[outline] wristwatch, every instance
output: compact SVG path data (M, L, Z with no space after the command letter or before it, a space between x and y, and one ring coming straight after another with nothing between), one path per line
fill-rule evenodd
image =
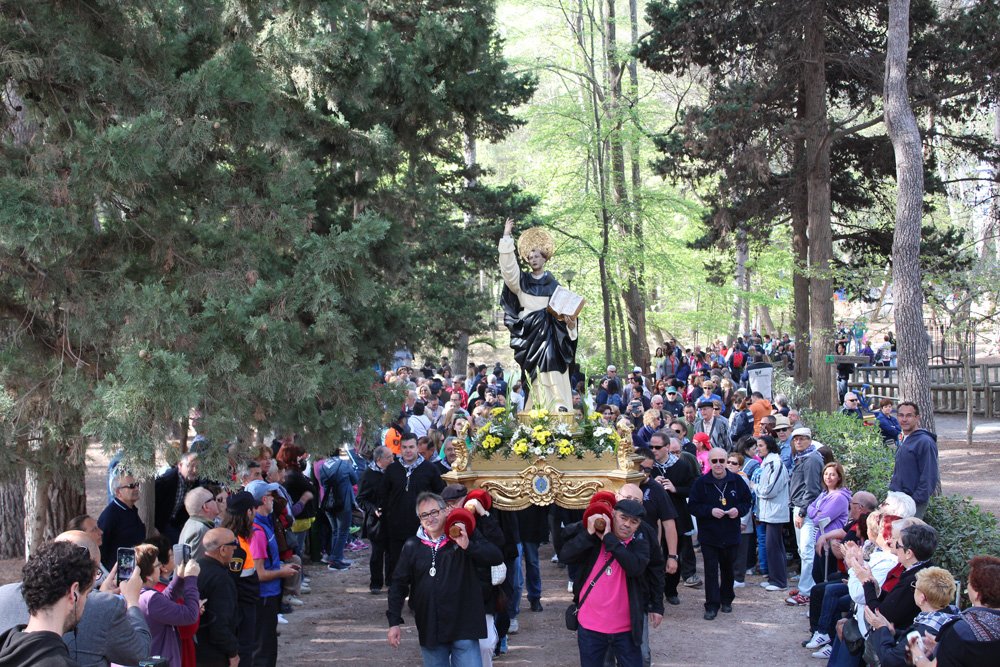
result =
M679 560L678 555L674 554L668 554L667 559Z

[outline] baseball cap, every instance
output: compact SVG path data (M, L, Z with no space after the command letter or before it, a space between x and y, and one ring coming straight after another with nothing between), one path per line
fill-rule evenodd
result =
M619 511L626 516L641 519L645 517L645 511L642 503L631 499L624 499L617 502L615 510Z
M468 493L467 489L464 485L457 483L450 484L445 487L441 494L442 500L449 501L465 497Z
M669 386L668 388L667 386L666 393L669 394L675 394L677 393L677 389L673 386Z
M277 483L270 483L260 480L253 480L245 487L245 491L251 494L256 506L261 504L263 498L268 494L281 488L281 485Z
M253 494L246 491L241 491L231 495L227 499L227 509L234 515L245 514L247 510L254 509L256 504Z

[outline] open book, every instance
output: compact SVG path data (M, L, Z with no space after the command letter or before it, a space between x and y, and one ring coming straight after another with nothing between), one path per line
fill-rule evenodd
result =
M581 296L561 286L557 286L555 291L550 298L547 310L555 316L561 319L567 316L578 317L585 303L585 299Z

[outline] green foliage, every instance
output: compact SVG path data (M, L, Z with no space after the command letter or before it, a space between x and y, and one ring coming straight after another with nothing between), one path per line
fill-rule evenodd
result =
M993 555L1000 554L1000 526L996 516L984 510L969 497L949 496L932 496L924 517L927 522L938 530L939 542L934 558L937 563L964 581L968 574L968 565L971 558L977 555Z
M144 473L192 406L203 412L200 430L218 444L281 427L304 433L317 453L345 440L362 424L374 431L393 396L376 387L372 367L406 342L413 348L479 323L488 301L463 284L467 276L495 261L495 228L504 215L524 216L535 202L512 185L465 187L481 170L463 159L465 138L500 140L521 123L508 110L530 97L534 79L511 71L504 59L491 3L475 0L441 3L270 0L249 5L232 0L96 2L84 5L13 0L0 5L0 70L8 92L0 109L0 375L8 399L0 407L0 439L15 446L13 460L34 465L80 449L81 433L125 450L126 465ZM39 433L53 450L29 446Z
M846 475L845 485L853 491L867 490L879 497L884 497L892 474L894 459L893 451L883 444L877 427L865 425L856 418L844 414L807 411L802 418L812 431L813 440L831 448L836 458L844 466Z

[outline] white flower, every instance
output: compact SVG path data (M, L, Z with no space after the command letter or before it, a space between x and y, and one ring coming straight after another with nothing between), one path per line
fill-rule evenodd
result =
M555 449L553 447L549 447L547 450L547 454L551 455L555 453Z
M537 446L533 448L533 452L536 456L540 456L542 453L542 451L540 447Z

